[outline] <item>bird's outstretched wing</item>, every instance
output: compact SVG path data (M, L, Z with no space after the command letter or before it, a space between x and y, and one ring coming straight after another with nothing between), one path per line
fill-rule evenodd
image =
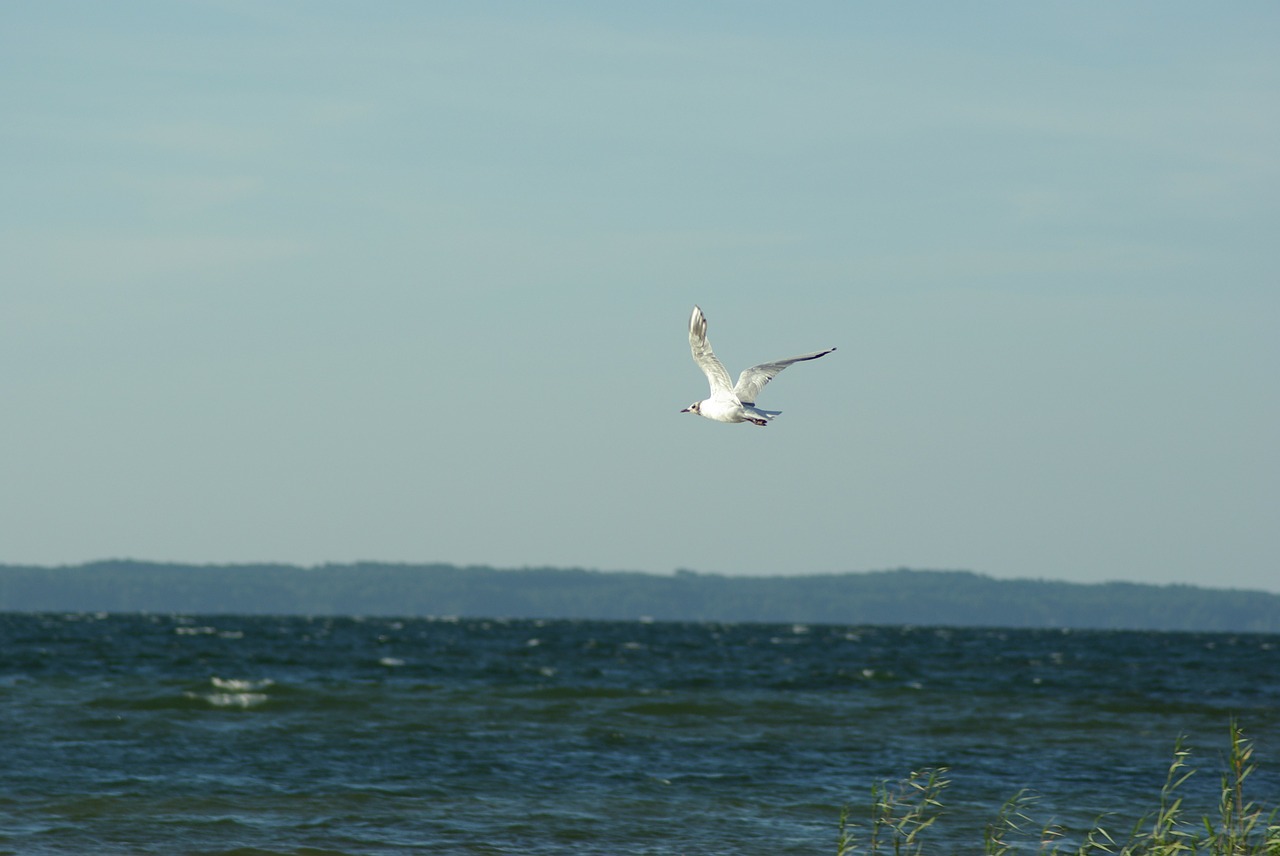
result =
M695 305L691 316L689 328L689 340L693 359L705 374L709 382L712 395L732 392L731 378L723 365L714 354L707 338L707 321L700 308Z
M758 395L765 385L787 367L798 362L817 359L837 350L833 347L825 350L765 363L749 368L743 371L732 391L742 403L754 404Z

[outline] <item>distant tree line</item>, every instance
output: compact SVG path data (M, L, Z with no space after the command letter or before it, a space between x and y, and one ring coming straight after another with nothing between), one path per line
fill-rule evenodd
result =
M192 565L115 560L60 567L0 565L0 611L141 612L153 613L458 616L753 622L1179 630L1280 633L1280 595L1257 591L1212 589L1182 585L1158 586L1125 583L1079 584L1039 580L999 580L967 571L898 570L806 576L737 577L679 571L674 576L552 568L505 570L476 566L364 563L302 567L276 564Z

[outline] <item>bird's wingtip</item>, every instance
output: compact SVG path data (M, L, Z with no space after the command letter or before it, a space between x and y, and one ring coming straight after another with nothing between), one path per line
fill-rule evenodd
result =
M695 304L692 311L689 321L689 328L691 337L704 337L706 332L707 324L705 316L699 306Z

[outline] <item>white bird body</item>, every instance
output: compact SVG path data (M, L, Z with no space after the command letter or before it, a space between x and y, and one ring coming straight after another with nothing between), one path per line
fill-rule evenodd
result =
M707 338L707 321L700 308L695 305L689 323L689 340L693 359L706 375L710 386L711 397L694 403L680 412L691 412L709 419L726 423L749 422L762 427L781 412L763 410L755 406L756 398L765 385L784 369L797 362L816 359L835 351L834 347L825 350L756 365L743 371L736 384L732 384L730 375L714 353Z

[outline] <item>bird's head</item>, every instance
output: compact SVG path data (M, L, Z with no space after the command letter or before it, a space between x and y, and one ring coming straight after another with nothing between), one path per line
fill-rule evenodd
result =
M690 412L700 415L700 406L702 402L701 401L695 402L688 407L679 412L685 413Z

